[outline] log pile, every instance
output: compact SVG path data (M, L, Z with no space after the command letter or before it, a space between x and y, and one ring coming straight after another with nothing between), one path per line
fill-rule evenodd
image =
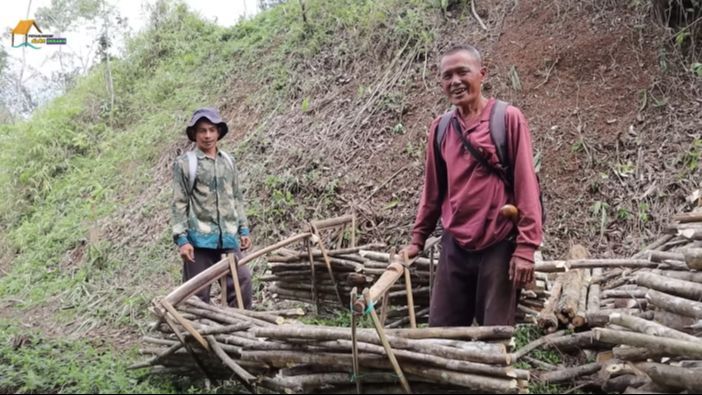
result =
M337 245L335 249L327 249L321 240L319 228L346 223L338 218L309 224L309 230L250 254L240 261L228 256L154 303L154 312L158 319L153 328L153 334L143 339L150 345L140 351L150 358L132 368L149 368L151 374L177 374L217 380L236 380L251 393L262 391L287 392L395 392L399 389L405 393L444 391L456 392L475 391L501 393L522 393L527 391L529 371L512 367L515 357L511 350L513 327L418 328L413 299L413 287L404 287L407 306L405 313L412 329L384 329L376 311L376 304L394 291L400 277L407 285L412 283L411 269L422 269L423 261L389 254L376 282L359 297L354 287L347 297L355 310L346 310L353 320L350 329L305 325L294 319L304 312L297 310L257 312L204 303L192 296L202 288L218 281L236 268L266 254L278 251L276 255L283 265L299 265L286 257L295 256L284 249L303 243L307 248L308 263L315 269L310 272L313 281L326 272L333 288L326 295L340 299L342 289L336 281L336 275L365 275L351 258L355 254L366 261L386 259L384 255L358 247ZM370 315L375 330L357 328L360 315ZM314 282L310 289L323 284Z
M327 251L332 270L334 282L325 266L324 258L320 250L311 248L309 252L283 250L274 255L267 257L268 270L260 279L267 284L266 290L277 300L290 300L302 302L312 305L317 311L326 312L337 310L347 310L350 302L349 295L352 288L356 287L360 289L371 286L387 268L391 254L378 250L386 246L382 244L370 244L353 248L342 248ZM432 258L421 257L416 259L410 271L410 284L418 323L427 323L430 289L438 260L438 255ZM386 316L389 328L406 326L408 314L407 299L408 293L405 281L393 285L388 294L388 299L380 302L377 307L383 307L383 302L387 302ZM433 242L427 250L431 251ZM341 300L337 295L338 290Z
M675 216L675 223L668 227L668 233L639 253L628 259L606 260L584 259L544 262L536 268L543 273L564 272L555 277L543 310L539 314L539 326L546 332L555 332L539 340L538 347L552 348L564 353L574 352L594 357L597 361L570 367L560 368L526 358L542 371L533 371L536 380L551 383L563 383L610 392L638 393L698 391L702 390L702 339L702 273L698 272L701 253L697 229L702 228L702 211ZM572 334L557 329L565 327L582 331Z
M354 335L352 329L304 325L288 317L297 311L270 313L253 312L203 303L194 297L181 303L175 311L206 341L202 345L177 319L165 310L158 311L167 321L158 325L158 335L144 338L149 346L140 351L150 359L132 368L150 367L152 373L173 373L220 380L235 378L250 391L269 391L289 393L356 391L356 378L365 391L391 391L400 387L401 381L387 357L380 338L374 330L358 329L355 334L358 357L358 373L354 373L352 351ZM514 329L510 327L464 327L385 330L385 334L410 388L414 391L431 388L435 390L458 391L471 390L494 393L517 393L526 391L530 372L511 367L512 356L507 348Z
M519 306L525 322L534 322L547 333L516 351L509 349L514 328L416 328L428 300L417 289L431 286L438 253L412 261L377 251L381 245L337 246L328 249L316 239L318 229L297 235L252 255L278 251L269 259L271 271L264 280L278 289L299 290L299 299L318 306L353 307L351 328L338 328L304 325L294 319L303 312L296 310L253 312L205 304L190 297L205 284L219 280L231 266L222 261L156 303L159 320L156 334L144 339L150 346L141 351L151 358L136 367L149 367L152 373L177 373L217 379L235 378L251 391L300 392L422 392L453 391L526 392L529 380L614 393L686 392L702 390L702 322L702 250L698 229L702 228L702 212L679 215L663 237L628 259L593 259L583 255L560 261L537 261L536 287L523 291ZM563 367L534 358L536 349L549 349L568 357ZM357 328L359 314L370 314L376 329ZM528 362L532 371L513 368L516 362ZM362 298L353 293L355 287L367 287ZM407 326L411 329L392 329L389 325ZM283 249L303 243L303 248ZM256 257L248 256L238 265ZM411 293L403 282L411 283Z
M265 289L276 301L285 300L302 302L312 306L316 312L345 311L349 303L349 293L354 286L362 289L375 283L386 270L391 258L391 254L380 250L388 248L383 244L375 243L361 246L330 249L323 252L308 245L302 246L301 250L287 249L280 249L274 254L267 257L268 269L259 280L267 284ZM428 323L429 303L440 255L439 238L430 238L427 242L422 256L414 259L409 269L409 281L405 278L391 287L387 293L387 298L381 298L375 306L382 309L381 322L388 328L397 328L411 326L408 295L412 297L416 324ZM521 322L536 322L536 316L543 307L547 291L547 277L543 276L536 280L536 286L521 293L519 308ZM330 271L325 264L325 259L329 260ZM412 290L408 293L408 283Z

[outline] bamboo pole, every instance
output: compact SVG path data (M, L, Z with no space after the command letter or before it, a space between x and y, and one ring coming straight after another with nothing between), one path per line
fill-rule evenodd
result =
M229 264L227 260L221 260L188 281L178 287L170 293L163 299L174 306L196 293L213 282L229 269ZM238 262L239 267L261 256L311 236L311 233L302 233L290 237L273 245L251 253Z
M388 340L383 330L382 326L373 306L370 310L371 317L379 338L385 350L387 356L392 365L394 370L398 377L406 394L411 394L412 392L408 382L395 356ZM372 301L371 298L369 289L367 287L363 292L363 298L368 306L372 306Z

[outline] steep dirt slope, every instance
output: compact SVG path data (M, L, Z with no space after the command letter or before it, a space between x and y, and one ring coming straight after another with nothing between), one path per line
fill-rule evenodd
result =
M541 161L541 175L548 213L546 256L561 256L573 238L588 245L595 254L627 253L640 247L682 203L701 173L694 159L700 148L691 148L699 138L699 85L691 75L675 75L679 56L665 46L666 31L654 22L648 10L606 1L536 1L526 2L480 2L479 11L490 29L482 32L464 5L433 16L438 38L430 48L412 48L412 44L387 43L396 50L361 56L349 65L335 62L335 48L329 48L309 62L300 87L292 108L253 116L250 102L222 100L241 131L253 130L264 120L265 126L253 135L240 132L253 142L239 157L248 171L248 196L252 201L269 202L276 213L259 213L259 234L270 240L292 231L287 227L302 220L354 209L361 215L366 239L383 239L397 245L407 242L421 186L426 129L433 118L448 107L436 84L436 64L440 51L455 43L473 43L483 52L489 69L488 94L508 100L522 108L530 122Z

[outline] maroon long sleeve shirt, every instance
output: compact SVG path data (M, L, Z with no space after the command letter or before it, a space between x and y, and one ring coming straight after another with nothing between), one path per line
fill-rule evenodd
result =
M506 111L507 154L513 166L514 178L514 189L509 190L498 176L483 167L464 147L460 138L450 122L437 153L436 142L436 130L441 117L434 120L431 126L427 143L424 186L412 235L412 243L421 247L434 229L440 215L445 230L451 233L464 249L472 251L483 250L508 237L514 228L514 224L498 212L505 203L516 204L520 213L516 228L516 248L513 255L533 262L535 252L542 240L541 204L539 198L539 187L533 165L531 137L525 117L517 107L509 106ZM491 98L481 113L479 120L467 126L456 110L453 115L458 118L465 137L493 166L500 162L489 131L490 112L496 100Z

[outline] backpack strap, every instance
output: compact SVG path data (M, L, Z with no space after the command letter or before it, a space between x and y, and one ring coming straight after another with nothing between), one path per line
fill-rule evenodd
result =
M507 148L506 117L506 110L509 104L500 100L496 100L491 111L489 127L491 137L496 148L496 152L501 165L502 165L505 175L509 184L513 186L513 170L507 154Z
M440 151L441 144L446 135L446 131L454 114L453 110L443 114L437 127L435 142L436 151L440 154L441 150Z
M198 159L195 151L189 151L185 154L187 155L188 169L188 193L191 194L194 188L195 183L196 179L196 174L198 163ZM219 151L227 163L230 169L234 169L234 162L231 156L224 151L220 151Z
M188 164L188 188L189 186L188 192L189 196L192 193L195 183L197 167L198 163L198 159L194 151L190 151L186 152Z
M219 152L220 152L227 162L229 166L230 169L234 169L234 162L232 158L229 154L224 151L220 150Z

